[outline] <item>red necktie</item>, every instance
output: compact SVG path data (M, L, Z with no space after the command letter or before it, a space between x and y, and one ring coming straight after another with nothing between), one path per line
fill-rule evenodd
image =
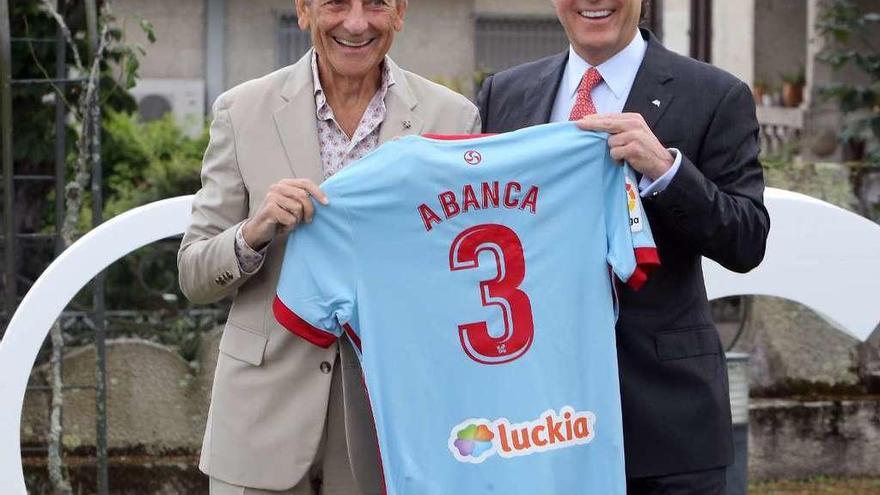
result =
M585 72L578 88L576 100L570 114L569 120L579 120L585 116L597 113L591 96L591 92L602 80L602 76L595 67L592 67Z

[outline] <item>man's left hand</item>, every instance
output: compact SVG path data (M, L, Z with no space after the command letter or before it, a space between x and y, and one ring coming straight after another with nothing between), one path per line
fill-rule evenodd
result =
M673 166L675 159L674 155L661 144L640 114L636 113L622 113L616 114L589 115L578 121L577 125L584 130L606 132L610 134L608 141L612 158L619 162L626 161L635 170L655 181L665 174Z

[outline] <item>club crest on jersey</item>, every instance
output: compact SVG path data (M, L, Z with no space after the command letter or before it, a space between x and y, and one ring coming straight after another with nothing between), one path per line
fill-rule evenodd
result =
M642 215L641 206L638 197L638 191L635 185L629 176L625 176L625 184L630 222L631 232L637 233L642 231L644 222Z
M448 442L448 448L457 461L465 463L479 464L495 454L502 458L510 458L587 444L593 440L594 436L595 415L591 412L576 412L572 406L564 406L558 413L551 409L544 411L536 420L519 423L512 423L506 418L500 418L493 421L482 418L468 418L452 428Z
M477 165L482 161L482 157L480 153L474 150L468 150L464 155L464 159L467 164L472 165Z

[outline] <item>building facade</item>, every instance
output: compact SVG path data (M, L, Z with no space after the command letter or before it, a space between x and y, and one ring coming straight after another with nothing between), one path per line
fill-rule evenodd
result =
M775 151L809 133L807 156L838 161L842 157L840 147L835 144L842 116L817 98L818 88L835 82L853 80L854 74L836 73L815 58L824 46L814 28L822 0L739 0L732 2L705 0L650 0L647 24L670 49L711 63L728 71L753 87L767 88L768 96L758 98L764 150ZM129 40L142 43L148 48L141 67L141 80L135 91L147 118L170 110L196 132L215 98L227 89L296 61L310 47L310 34L299 30L293 0L117 0L114 4L118 17L126 22ZM390 54L401 66L474 98L483 75L564 50L568 43L555 15L552 0L411 0L403 32L399 34ZM804 102L784 109L780 100L782 80L803 73L806 87ZM135 28L140 17L153 22L158 42L148 46L144 35ZM877 0L859 0L866 5Z

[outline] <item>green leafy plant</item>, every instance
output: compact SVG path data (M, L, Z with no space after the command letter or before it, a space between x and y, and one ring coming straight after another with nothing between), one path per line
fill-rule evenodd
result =
M859 149L865 164L880 167L880 52L871 37L880 27L880 12L867 11L852 0L826 0L823 4L816 27L827 43L827 47L820 55L820 60L829 64L837 71L846 67L854 68L864 76L862 83L837 83L821 89L821 94L826 98L837 102L841 111L854 116L842 130L840 136L843 141Z
M781 79L783 83L789 84L797 86L801 86L805 85L806 81L805 70L802 66L798 71L786 73L781 74Z
M158 120L144 123L136 114L108 111L104 121L105 135L103 152L105 160L114 162L113 174L107 178L106 217L111 217L145 204L172 197L195 193L200 187L200 171L203 154L208 142L207 125L197 137L189 137L169 114ZM107 282L107 307L153 310L177 309L186 302L177 285L176 252L178 240L167 245L159 244L146 247L130 255L109 270Z
M134 114L110 111L105 114L104 159L114 164L113 173L107 180L109 191L105 211L109 218L138 206L166 198L193 193L200 188L199 175L203 154L208 142L207 127L197 138L186 135L170 114L161 119L145 123Z
M60 233L59 245L63 249L69 247L75 240L95 158L100 151L102 102L100 88L105 88L107 97L112 97L118 84L112 76L114 63L120 64L120 79L125 81L128 90L137 76L138 58L145 51L125 43L123 33L114 27L116 20L111 11L109 1L87 0L83 2L61 2L62 12L57 1L41 0L16 2L10 27L13 31L24 30L19 40L23 41L29 53L29 61L12 69L13 78L37 80L36 84L26 83L31 91L30 99L13 101L13 105L24 122L28 117L21 109L35 103L48 107L45 102L61 102L69 113L68 125L54 135L53 144L61 138L61 132L75 136L72 156L67 171L68 178L64 191L65 211L59 225L54 226ZM50 427L47 436L47 467L53 494L68 495L73 492L62 458L63 427L60 417L64 402L63 380L61 366L64 344L64 333L59 319L50 330L51 352L50 367L47 377L51 385ZM78 76L79 84L60 85L53 80L34 47L34 41L51 46L53 38L60 35L73 59L65 53L63 62L53 57L64 75ZM28 146L17 158L36 168L49 163L49 153L32 155ZM40 122L30 121L34 128L47 127L51 119ZM98 401L98 415L105 414L105 403ZM48 191L31 191L35 198L47 195ZM16 194L15 203L32 204ZM35 71L35 76L23 78L15 75ZM30 206L33 218L40 217L39 210ZM47 140L48 134L31 136L37 140ZM98 391L100 395L104 381L99 379ZM40 24L39 29L31 30L32 22ZM13 226L15 233L22 230ZM45 107L41 114L49 113ZM35 163L28 159L38 158Z
M15 173L22 175L53 175L55 171L54 155L56 140L65 139L65 183L74 184L80 178L74 168L82 156L85 117L82 103L88 84L78 83L64 84L39 82L31 84L16 84L12 86L13 132L13 156ZM13 79L38 81L54 78L56 61L55 43L41 40L54 40L58 34L59 20L63 22L67 48L65 52L65 72L71 79L90 77L90 58L95 51L88 46L85 1L51 2L44 0L21 0L10 3L10 33L14 40L11 46L11 75ZM128 92L137 77L140 56L146 52L141 45L125 43L126 27L99 0L102 51L95 80L100 82L100 99L98 103L102 113L115 109L119 111L134 111L138 106ZM18 181L15 188L15 231L25 234L54 232L56 227L54 183L50 181ZM52 260L54 248L51 242L28 247L29 255L18 260L21 276L34 280ZM87 187L73 192L82 197L77 224L79 233L91 228L90 194ZM55 102L61 100L68 112L63 135L55 135ZM139 19L139 28L147 33L148 40L155 39L151 23ZM113 163L104 159L104 178L113 175Z

